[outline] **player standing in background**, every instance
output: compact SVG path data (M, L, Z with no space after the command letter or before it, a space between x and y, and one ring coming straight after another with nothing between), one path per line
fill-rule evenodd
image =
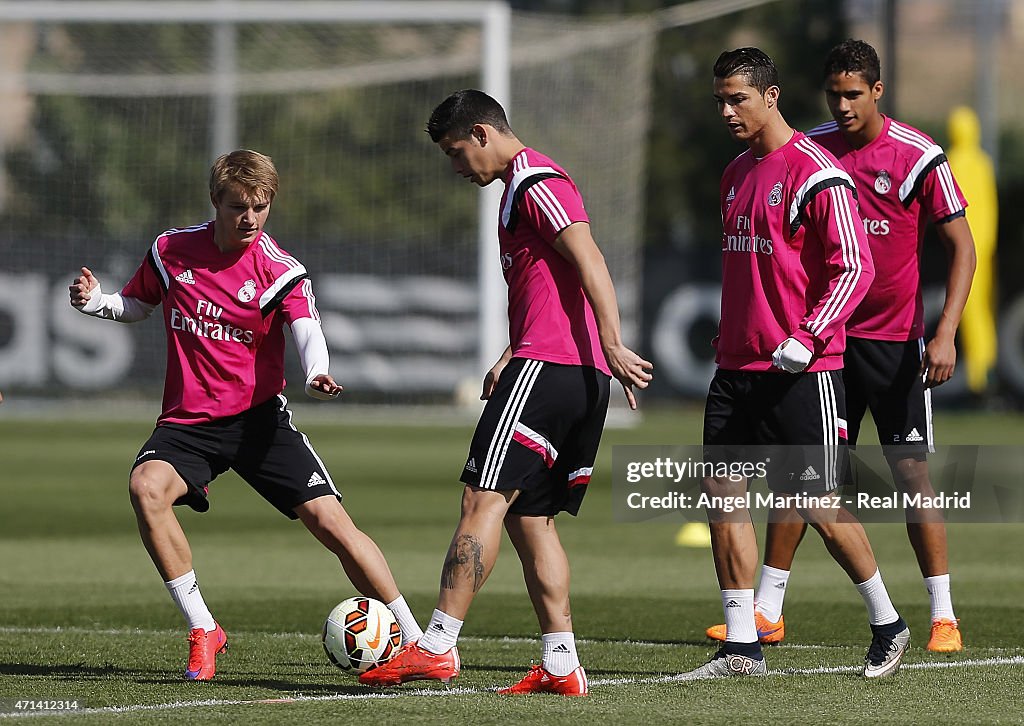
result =
M863 527L846 508L830 509L826 496L838 485L838 455L846 437L842 371L846 321L865 293L874 273L863 229L857 218L853 184L831 155L787 124L778 107L780 89L776 65L762 50L748 47L722 53L714 65L714 94L721 117L733 137L749 147L726 168L721 181L722 245L722 313L715 351L718 367L709 389L704 422L705 451L733 457L747 445L783 445L780 450L801 461L787 471L772 461L767 480L772 491L808 495L798 514L820 533L831 555L843 567L865 600L873 636L863 671L868 678L896 672L911 635L888 596ZM687 679L766 674L766 668L755 625L753 581L757 564L757 542L749 512L708 508L713 553L728 630L724 644L709 662L686 675ZM705 478L701 490L710 496L739 497L745 494L748 481L741 477Z
M459 674L460 664L456 643L470 604L496 563L503 524L522 562L526 585L541 626L543 647L542 662L502 694L549 692L569 696L587 695L587 679L577 655L569 603L569 563L555 528L554 517L560 510L576 515L589 482L603 428L609 396L609 374L621 381L631 409L637 407L631 387L646 388L652 365L622 344L615 291L603 257L594 241L579 192L567 173L544 155L523 145L509 126L504 110L497 101L476 89L454 93L433 110L426 131L448 157L455 172L483 188L499 178L505 184L498 223L500 260L509 289L510 346L485 376L481 398L488 400L474 435L461 479L464 484L461 517L442 569L439 601L421 641L406 646L390 661L359 676L361 683L392 686L410 680L435 679L447 682Z
M976 262L974 244L965 215L966 204L941 148L920 131L880 114L877 104L883 93L878 56L870 44L849 39L831 50L824 64L825 99L835 121L814 128L807 135L833 153L855 181L861 215L876 265L876 276L866 295L849 320L845 366L850 444L856 444L864 412L870 408L891 472L900 491L934 498L925 455L934 448L929 389L950 379L957 359L953 340L969 293ZM928 650L953 653L962 649L961 635L951 602L946 532L941 510L908 506L906 527L931 601L931 631ZM768 527L762 575L757 594L758 631L769 643L783 638L782 606L793 558L807 526L791 513L777 512ZM934 337L925 345L919 264L924 228L929 218L934 221L949 258L945 302ZM713 626L707 635L720 641L725 635L725 626Z
M284 395L284 324L290 326L306 376L305 392L314 398L333 399L343 390L329 374L329 354L306 269L264 232L264 227L278 189L278 174L269 156L241 149L218 158L211 169L210 195L217 214L212 221L163 233L155 240L137 271L119 293L104 294L96 277L85 266L70 288L71 304L85 314L126 323L145 319L162 303L168 350L162 413L132 467L129 489L142 540L176 604L188 622L190 651L185 676L189 680L210 680L216 673L216 655L227 649L227 637L206 606L193 569L190 546L171 506L187 505L200 512L209 510L208 483L230 468L287 517L300 520L320 542L337 555L348 577L362 594L385 601L397 618L406 641L422 635L377 545L351 522L328 472L305 436L293 426Z

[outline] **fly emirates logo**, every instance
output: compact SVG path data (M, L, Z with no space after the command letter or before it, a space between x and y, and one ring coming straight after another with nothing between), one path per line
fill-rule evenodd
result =
M214 340L232 342L243 344L253 344L255 335L254 331L242 329L225 322L220 322L220 317L223 313L223 308L204 300L198 300L196 307L196 314L195 318L190 317L175 308L170 311L170 325L173 330L188 332L199 337L208 338Z
M890 224L889 220L880 220L864 218L863 222L866 234L876 236L881 236L888 235L890 231Z
M773 244L771 239L759 236L752 228L750 217L742 215L737 215L735 225L734 234L723 233L722 252L753 252L767 255L771 255L773 251Z

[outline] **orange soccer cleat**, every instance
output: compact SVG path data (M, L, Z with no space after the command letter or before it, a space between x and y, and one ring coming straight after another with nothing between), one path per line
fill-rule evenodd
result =
M362 684L376 686L392 686L414 680L439 680L446 684L459 675L460 669L460 661L457 646L442 654L435 654L421 648L414 642L403 646L392 659L381 665L362 673L358 678Z
M932 619L930 639L927 644L927 650L941 653L958 652L962 650L962 636L958 626L958 621L944 618Z
M212 679L216 672L216 655L225 652L228 646L226 634L219 624L215 624L215 629L211 632L198 628L191 629L188 636L189 646L189 655L185 678L189 680L206 681Z
M523 679L512 686L498 691L499 695L519 695L535 693L551 693L564 696L588 696L588 684L585 671L582 666L578 666L573 672L566 676L556 676L551 674L540 665L533 665Z
M781 642L785 636L784 623L784 616L780 615L779 620L775 622L770 621L759 611L755 610L755 623L757 631L758 641L762 644L772 644ZM726 641L727 630L724 623L707 628L706 633L707 637L714 640Z

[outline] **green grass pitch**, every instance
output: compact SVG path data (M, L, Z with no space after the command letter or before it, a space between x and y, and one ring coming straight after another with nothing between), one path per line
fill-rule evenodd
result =
M861 599L815 536L810 534L798 554L786 604L787 640L767 651L769 677L675 684L670 677L703 663L713 649L702 630L722 618L710 550L678 548L673 542L679 523L620 524L612 520L609 471L612 445L692 443L699 441L699 410L648 411L639 427L608 430L582 516L558 522L573 568L573 607L580 654L591 680L591 698L500 698L492 690L515 681L540 654L539 637L515 553L506 540L497 567L470 610L461 647L465 670L451 689L435 684L381 691L363 687L327 662L319 643L320 624L333 605L354 593L335 560L297 523L286 521L231 473L211 486L212 510L204 515L180 511L205 597L232 643L212 683L185 683L181 678L186 650L183 624L139 541L125 486L132 457L151 430L151 422L121 423L4 420L0 411L0 701L77 699L84 712L24 719L0 712L0 722L95 724L194 721L204 723L738 723L1020 723L1024 657L1022 550L1024 524L976 524L949 527L953 594L967 646L964 653L941 657L927 652L928 600L902 525L872 524L868 530L889 591L914 632L913 645L897 678L868 683L857 674L870 637ZM356 522L380 544L421 625L435 604L440 566L458 515L460 486L456 483L471 431L460 426L364 426L341 404L335 424L297 420L329 467ZM1021 444L1024 419L1008 416L939 413L936 429L941 442Z

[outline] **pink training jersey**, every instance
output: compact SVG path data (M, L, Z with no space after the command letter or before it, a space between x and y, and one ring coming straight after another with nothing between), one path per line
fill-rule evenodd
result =
M842 369L846 321L867 290L874 273L863 228L858 219L852 181L831 154L797 131L784 146L759 159L748 149L727 166L721 185L723 293L719 334L715 342L719 367L727 370L774 371L771 354L788 336L798 340L815 354L807 371Z
M285 386L283 325L304 317L320 320L306 269L265 233L243 250L224 253L214 244L213 221L201 225L165 232L156 239L134 276L122 289L122 294L155 305L162 302L167 339L167 366L162 412L157 423L201 423L237 414L280 394Z
M852 177L857 188L860 212L876 266L876 276L865 297L848 321L847 333L856 337L893 341L905 341L922 337L924 332L919 260L927 217L936 222L946 222L964 214L967 204L954 178L943 150L922 132L886 117L881 134L861 149L852 149L835 122L823 124L808 132L808 136L832 152Z
M593 310L583 291L578 272L572 264L554 249L552 243L561 231L575 222L589 222L580 194L568 174L547 157L527 147L514 157L504 174L505 189L501 201L499 230L500 260L508 287L510 338L513 356L562 364L591 366L611 375L600 342Z

